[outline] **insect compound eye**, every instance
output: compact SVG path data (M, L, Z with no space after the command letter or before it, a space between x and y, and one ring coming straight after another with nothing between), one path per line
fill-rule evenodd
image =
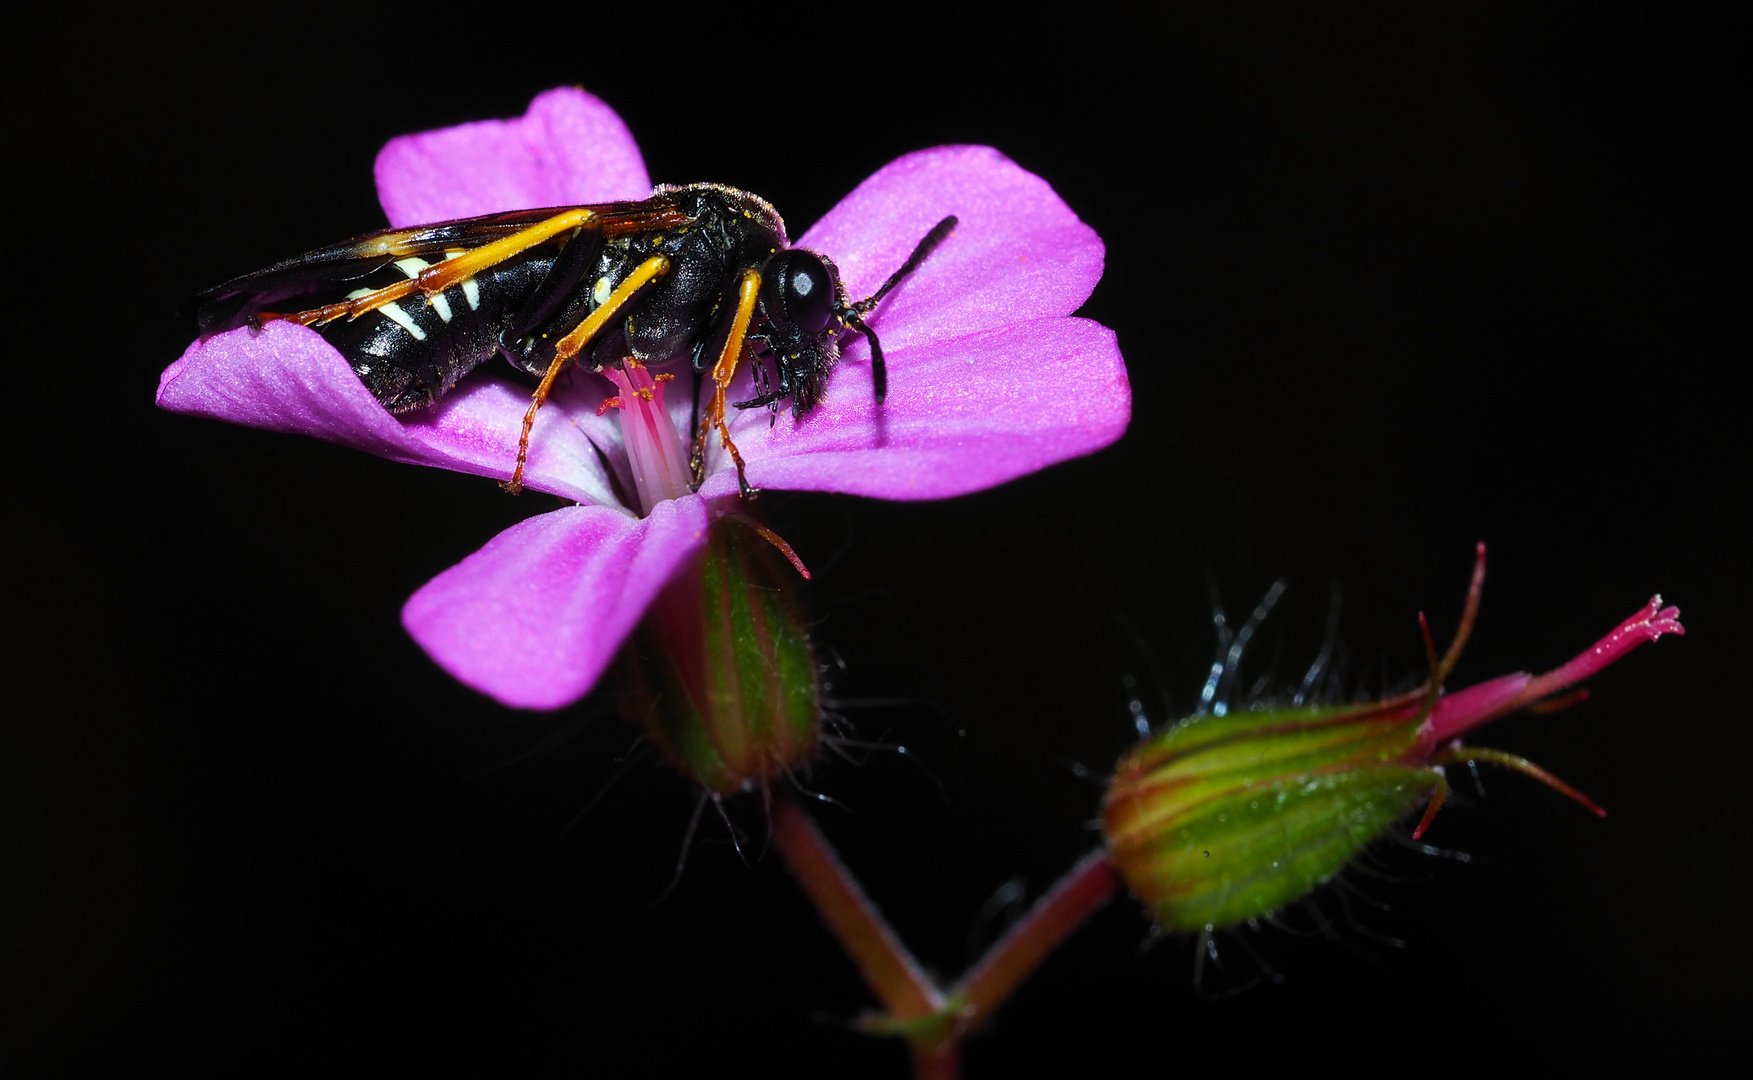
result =
M835 301L835 289L829 270L822 260L811 252L794 250L781 272L783 301L787 317L799 329L810 335L820 334L830 323Z

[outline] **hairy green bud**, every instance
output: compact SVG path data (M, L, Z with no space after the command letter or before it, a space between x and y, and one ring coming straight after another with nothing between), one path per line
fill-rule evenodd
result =
M1484 723L1521 709L1549 711L1587 696L1580 691L1553 697L1647 641L1682 632L1678 610L1655 598L1590 649L1542 676L1513 673L1446 695L1440 687L1459 659L1477 612L1484 575L1484 548L1480 544L1462 621L1446 654L1439 660L1425 628L1431 675L1422 689L1379 703L1334 707L1281 707L1196 715L1147 737L1119 761L1107 792L1102 818L1111 860L1162 929L1196 932L1236 925L1301 899L1330 879L1364 848L1423 803L1428 805L1412 835L1415 840L1429 827L1448 790L1443 766L1459 762L1496 764L1533 777L1604 815L1581 793L1522 757L1463 744L1462 736Z
M624 712L645 730L670 763L716 795L760 787L814 757L822 712L820 673L796 597L799 574L783 561L766 531L738 514L715 520L704 552L664 589L621 654L617 672Z
M1433 793L1442 779L1438 771L1406 762L1423 717L1372 715L1368 709L1290 709L1192 717L1143 742L1121 760L1109 788L1103 817L1112 859L1161 927L1179 932L1234 925L1288 904L1320 886L1388 827Z

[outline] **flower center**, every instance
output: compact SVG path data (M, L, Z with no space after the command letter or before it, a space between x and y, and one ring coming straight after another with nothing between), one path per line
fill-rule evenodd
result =
M623 361L623 368L606 367L600 372L614 383L621 393L604 401L598 409L599 416L611 408L620 408L625 444L642 517L649 515L658 503L690 493L689 449L664 405L663 386L675 377L669 373L652 376L643 364L630 358Z

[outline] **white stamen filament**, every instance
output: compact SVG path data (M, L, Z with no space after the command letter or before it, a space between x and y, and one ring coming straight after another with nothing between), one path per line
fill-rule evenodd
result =
M602 371L618 388L620 396L605 403L605 408L619 406L625 445L642 516L648 516L659 502L688 494L690 475L688 446L664 405L663 389L670 376L653 377L644 365L630 359L625 362L626 370L606 366Z

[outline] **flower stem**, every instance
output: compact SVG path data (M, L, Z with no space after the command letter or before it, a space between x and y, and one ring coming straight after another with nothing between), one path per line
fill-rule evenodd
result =
M1120 881L1104 847L1085 856L1023 915L952 988L950 997L962 1005L963 1035L973 1030L986 1020L1066 937L1113 896Z
M916 1076L922 1080L955 1080L960 1075L961 1045L1021 984L1054 948L1115 893L1119 879L1103 848L1084 857L986 952L947 994L928 976L873 905L817 827L790 796L782 792L775 796L772 813L772 838L804 890L887 1011L887 1015L868 1019L860 1026L869 1033L901 1036L909 1042Z
M959 1039L930 1046L915 1043L912 1049L915 1080L959 1080L960 1072L961 1045Z
M781 792L774 797L771 828L774 843L825 922L858 967L868 985L895 1021L922 1020L936 1015L944 1005L944 996L887 924L813 822L788 794Z

